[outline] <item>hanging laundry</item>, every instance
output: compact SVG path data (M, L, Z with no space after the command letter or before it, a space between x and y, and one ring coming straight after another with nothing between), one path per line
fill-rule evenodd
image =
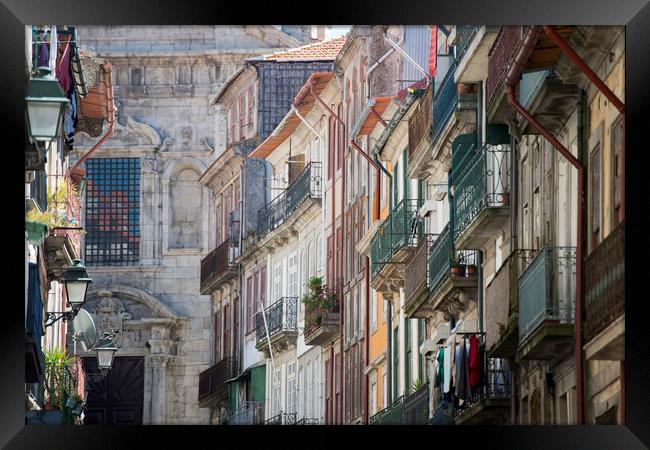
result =
M63 54L56 68L56 77L64 92L68 92L72 83L72 78L70 64L70 55L71 47L69 43L67 43L64 50Z
M439 347L436 359L437 372L436 373L436 386L442 385L444 381L444 362L445 354L444 347Z
M457 398L464 400L471 394L471 388L469 385L469 371L467 358L468 354L467 348L469 344L465 338L457 347L456 352L456 374L457 380L455 392Z
M47 67L49 63L49 52L48 45L43 42L39 44L38 65L38 67Z
M443 376L444 374L443 383L443 393L449 393L450 389L452 374L451 362L452 360L453 347L447 347L444 353L443 368Z
M479 355L479 342L478 338L473 334L469 339L470 348L468 360L469 364L469 383L472 388L476 387L479 384L481 376L481 367Z

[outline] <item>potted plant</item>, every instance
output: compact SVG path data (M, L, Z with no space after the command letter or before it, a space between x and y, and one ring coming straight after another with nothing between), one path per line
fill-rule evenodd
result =
M36 209L32 209L27 213L26 220L26 230L28 235L28 239L35 245L38 246L42 243L48 232L48 226L51 221L51 213L47 212L40 212Z
M46 397L42 419L45 424L60 424L71 421L65 417L68 413L66 409L66 404L68 400L69 390L66 386L67 367L73 365L73 359L66 353L64 349L55 348L44 350L45 368L44 381Z
M468 277L476 276L477 272L477 268L475 264L470 264L466 266L467 274Z
M302 301L305 306L306 314L306 328L322 325L324 316L329 313L336 303L336 295L333 291L329 290L323 282L322 277L311 277L307 283L308 291L303 297Z

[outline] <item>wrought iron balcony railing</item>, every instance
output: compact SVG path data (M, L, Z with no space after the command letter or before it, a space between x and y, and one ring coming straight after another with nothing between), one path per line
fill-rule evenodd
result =
M488 58L488 75L486 83L486 93L488 109L496 98L496 94L500 89L504 82L506 73L510 62L519 46L522 38L526 29L524 26L505 26L502 27L489 51Z
M296 424L294 425L319 425L321 421L317 418L303 418L294 423Z
M238 358L226 357L211 367L199 374L199 388L198 399L200 402L205 400L214 394L216 394L224 385L226 381L233 378L237 375L238 365Z
M201 260L201 278L200 282L202 291L208 287L212 283L218 279L224 277L228 272L236 270L236 265L234 261L238 254L238 247L234 246L231 239L226 239Z
M282 412L270 418L263 423L266 425L296 425L297 413L284 413Z
M518 310L519 335L520 341L524 341L541 324L546 321L563 324L572 324L574 320L576 269L576 247L546 247L540 250L530 264L520 276L518 286L519 301Z
M402 425L404 422L404 417L403 410L405 397L401 396L390 405L369 418L368 425Z
M512 393L512 375L506 359L492 358L487 358L485 364L483 372L486 375L481 384L472 389L469 397L462 402L454 411L454 416L457 417L469 410L485 399L507 399L511 397Z
M455 194L454 199L455 212L454 239L456 240L484 208L501 207L508 206L510 199L510 146L506 144L491 145L486 143L481 149L475 147L467 152L460 164L461 169L454 183Z
M230 417L229 423L233 425L260 425L264 423L264 408L265 404L262 402L253 402L247 401L243 406L237 409Z
M424 425L428 423L429 417L429 385L426 383L410 395L404 400L403 413L403 424L408 425Z
M623 222L614 229L593 252L588 255L586 263L586 294L585 298L586 310L585 336L587 341L596 336L625 312L625 223Z
M454 76L457 65L456 61L454 61L448 71L440 85L440 87L433 101L433 109L432 113L433 119L432 142L436 141L453 113L456 109L459 97L454 79Z
M339 304L338 299L334 299L330 307L328 308L322 308L318 306L313 308L305 308L305 323L304 334L306 341L312 333L324 326L330 325L331 320L327 320L333 317L336 317L336 321L332 324L338 325Z
M418 200L414 199L402 199L386 219L373 238L371 242L372 276L374 278L384 265L388 264L393 256L401 249L406 246L416 246L418 237L417 228L418 222L417 218Z
M260 344L266 341L267 337L263 314L265 314L268 328L269 338L271 338L278 333L287 331L292 332L297 331L297 307L298 297L283 297L268 307L262 312L257 313L256 318L256 335L257 343Z
M470 25L469 26L465 25L466 26L456 26L456 33L457 34L456 41L456 55L455 57L456 61L460 61L463 57L467 51L474 38L477 34L481 27L480 26Z
M447 224L434 243L431 248L428 257L428 283L430 292L434 292L451 274L452 265L456 264L461 267L476 265L476 252L465 250L454 252L452 242L449 223ZM461 270L460 276L464 276Z
M279 195L258 212L258 219L257 230L258 238L260 238L284 223L293 212L308 198L313 198L317 199L321 198L322 190L321 165L320 162L311 162L305 168L301 174L289 186L283 193Z
M419 145L425 136L430 136L432 127L432 106L433 88L431 83L430 83L421 99L417 109L409 119L408 138L409 145L408 148L409 161L412 160Z
M435 242L437 235L424 235L420 240L412 255L406 263L404 281L405 306L409 305L420 297L420 294L428 288L428 256L431 248Z

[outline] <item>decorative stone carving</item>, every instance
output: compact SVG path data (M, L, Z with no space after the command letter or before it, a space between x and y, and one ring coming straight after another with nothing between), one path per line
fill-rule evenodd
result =
M124 329L123 325L124 321L132 319L132 314L125 309L122 301L113 295L113 292L107 289L103 289L97 292L97 298L91 312L94 314L98 335L102 336L104 332L108 332L114 329L122 331ZM121 333L118 333L116 340L121 339ZM116 344L121 344L116 341Z
M155 146L160 146L162 142L162 137L156 129L149 125L143 122L136 121L133 117L129 116L127 119L126 127L126 131L136 136L144 139L149 141L149 143Z
M168 137L164 139L162 147L162 151L169 151L174 144L175 142L176 141L172 138Z
M159 173L159 166L158 161L154 158L144 158L142 161L141 165L142 173L147 174Z
M105 119L101 118L87 117L79 116L78 119L76 131L85 133L92 138L96 138L102 135L103 127Z

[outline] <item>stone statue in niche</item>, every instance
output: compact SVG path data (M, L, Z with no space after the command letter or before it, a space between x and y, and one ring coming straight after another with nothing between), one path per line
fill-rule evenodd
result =
M190 248L194 249L200 247L199 242L201 227L201 197L202 189L198 180L200 175L195 171L191 169L185 169L169 181L169 236L168 247L171 249Z

